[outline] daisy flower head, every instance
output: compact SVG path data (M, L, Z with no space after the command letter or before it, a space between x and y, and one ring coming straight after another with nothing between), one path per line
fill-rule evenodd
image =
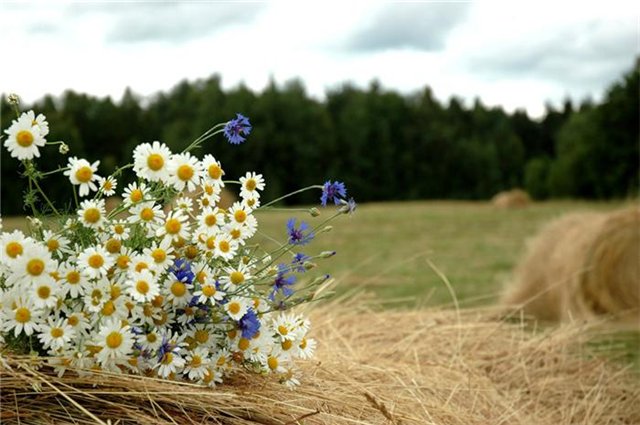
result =
M174 200L173 204L175 209L176 208L182 210L186 213L188 213L192 210L193 206L193 199L190 199L192 198L186 196L182 196Z
M252 127L250 123L248 118L237 112L236 118L231 120L227 122L224 128L224 135L227 139L230 144L241 144L246 140L244 136L250 134Z
M49 315L47 322L42 324L40 327L40 333L38 337L46 350L50 348L53 352L66 348L67 344L75 337L75 330L62 318L55 319L55 318Z
M108 360L119 359L124 359L132 353L134 340L133 335L130 330L130 325L122 326L121 320L113 318L104 321L94 341L95 345L102 349L96 355L98 362L104 365Z
M129 210L130 216L126 219L131 223L139 223L147 229L154 232L162 223L165 216L164 212L160 206L151 201L139 203L132 206Z
M36 157L40 157L39 147L44 146L46 142L41 129L38 125L33 126L33 112L31 111L31 115L24 113L16 120L14 120L12 124L5 132L8 136L3 145L9 150L11 156L20 160L30 160Z
M222 189L218 186L203 179L203 182L201 186L202 192L198 199L198 203L201 208L212 207L216 205L220 202L221 198Z
M186 240L189 236L189 232L187 220L188 217L181 211L177 210L169 213L164 221L164 224L157 228L156 233L156 237L164 237L174 241L182 239Z
M66 316L65 323L69 325L74 331L77 336L87 337L92 327L88 319L88 315L85 315L82 311L78 311L74 309L68 308L62 308Z
M117 186L117 180L113 176L109 176L105 178L99 176L97 180L98 186L100 191L106 196L111 196L115 194L115 190Z
M240 182L242 187L240 195L243 198L259 198L260 196L259 190L260 191L264 190L265 182L263 176L254 172L247 172L245 176L240 178Z
M148 190L147 186L144 182L139 184L135 182L128 185L125 189L123 193L123 202L127 205L132 205L141 202L146 198L148 194Z
M314 355L316 349L317 343L315 339L311 338L307 338L303 337L298 345L298 357L305 359L311 359Z
M223 212L217 207L204 207L201 212L196 218L199 225L199 229L204 230L206 233L214 235L218 233L220 229L225 223L225 217Z
M203 347L200 347L186 353L184 372L191 380L199 379L203 379L211 360L209 357L209 352L207 348Z
M347 191L344 183L336 181L332 183L329 179L328 181L324 183L322 190L321 201L321 206L326 206L328 201L334 201L335 205L340 205L340 199L346 198Z
M77 213L82 224L86 227L96 229L100 229L106 221L106 211L104 198L99 200L86 200L81 202Z
M78 266L81 267L82 272L90 279L98 278L105 276L110 267L113 266L115 261L101 245L89 247L82 251L78 257Z
M60 289L53 278L49 277L48 280L39 281L38 283L34 284L30 292L31 299L33 300L34 305L38 308L54 308L58 303L58 296Z
M296 227L296 218L290 218L287 223L288 242L292 245L304 245L310 242L315 236L313 232L309 230L308 231L309 227L307 223L303 221L300 222L300 226Z
M236 254L238 250L239 245L237 241L233 240L231 236L222 232L221 234L217 235L215 248L213 253L214 257L223 259L228 261L232 259Z
M194 297L198 297L196 302L204 304L208 302L213 305L218 301L222 300L226 294L222 291L217 288L216 282L212 281L208 281L200 285L200 289L194 292Z
M112 237L123 241L128 239L130 235L130 229L126 221L122 220L116 220L109 225L109 232Z
M230 218L230 222L234 222L240 224L244 224L247 220L251 213L251 210L241 203L236 201L229 210L228 214Z
M225 311L226 311L228 316L235 321L239 321L247 312L249 307L247 298L242 297L232 297L224 306Z
M10 284L20 281L26 283L35 285L42 282L49 282L53 280L50 274L57 271L58 266L57 262L52 257L47 247L40 243L33 242L25 244L23 254L19 257L11 264L12 270L12 274L8 280Z
M144 254L153 259L153 262L150 266L152 269L162 273L173 263L173 259L175 258L173 246L171 244L171 239L165 238L158 242L153 242L152 246L143 250Z
M45 115L41 114L35 115L34 111L31 110L26 112L26 114L31 121L33 127L37 127L43 137L48 135L49 131L49 125L47 121Z
M55 233L50 230L43 230L43 241L46 245L48 249L52 254L59 258L60 258L65 254L70 254L74 251L69 247L70 242L68 238L59 233Z
M89 282L87 278L76 265L70 262L66 262L61 265L59 270L59 274L61 278L60 287L60 296L65 297L75 298L84 295L89 286Z
M203 174L203 166L197 159L197 158L188 153L177 154L173 156L169 164L169 172L168 183L175 189L180 192L186 189L187 192L193 192L200 184Z
M30 297L18 296L2 307L5 309L4 319L1 324L5 331L9 331L13 330L16 337L22 332L29 336L40 329L41 322L42 310L36 307Z
M244 245L246 240L250 238L253 234L250 227L245 225L233 224L228 224L223 227L222 232L227 235L233 242L240 245ZM252 216L249 217L253 218Z
M130 279L126 283L128 292L132 299L138 302L144 303L145 302L149 302L155 298L160 292L159 286L153 273L149 269L144 269L139 272L132 272Z
M187 305L192 299L192 294L189 288L191 285L185 282L180 280L173 274L169 274L165 282L165 293L168 293L167 300L170 301L173 306L180 307Z
M274 351L268 356L264 365L263 364L264 369L273 373L285 373L287 369L285 367L286 357L285 359L282 353L278 353Z
M158 181L167 182L169 175L169 165L172 155L170 150L165 144L155 140L152 144L148 143L144 143L137 146L133 152L134 162L134 170L138 177L151 181Z
M31 238L25 236L23 232L19 230L14 230L12 233L4 232L0 234L0 262L6 265L9 265L22 255L24 252L26 244L30 243Z
M231 290L235 290L239 286L249 282L252 277L250 274L249 268L244 264L240 262L237 267L228 267L224 269L224 274L220 278L220 282L224 287L226 289Z
M300 338L301 334L306 333L306 331L299 323L300 319L294 315L282 314L273 319L272 326L274 334L282 340L295 340Z
M70 157L68 161L68 169L64 171L64 175L68 176L71 183L79 186L79 196L86 196L92 191L97 191L98 187L97 182L100 176L96 175L98 164L99 166L100 161L96 161L92 164L84 159L79 159L76 157Z
M222 167L220 162L215 159L211 154L206 154L203 158L202 163L204 174L205 181L209 182L219 189L225 186L224 182L222 179L225 173Z

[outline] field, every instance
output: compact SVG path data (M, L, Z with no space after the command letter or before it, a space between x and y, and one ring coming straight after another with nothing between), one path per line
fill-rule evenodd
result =
M453 296L436 269L446 277L461 306L474 306L490 304L495 301L510 272L525 248L525 242L546 222L567 212L590 210L610 210L620 207L623 203L567 202L547 202L534 204L527 208L515 210L498 209L486 202L450 202L438 201L370 204L360 205L353 216L342 216L332 222L333 230L317 236L313 243L303 248L307 256L326 250L334 250L338 253L330 259L320 259L318 273L329 273L335 280L335 290L339 293L361 290L372 292L380 296L382 303L388 306L430 306L453 304ZM262 244L275 246L271 239L284 241L286 233L285 224L292 212L271 210L257 213ZM331 215L335 209L321 209L321 217L313 218L299 211L293 215L315 226ZM4 218L4 229L24 228L24 220L17 218Z

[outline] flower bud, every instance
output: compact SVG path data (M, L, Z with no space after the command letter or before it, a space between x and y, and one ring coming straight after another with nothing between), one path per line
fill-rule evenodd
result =
M314 263L309 261L305 261L303 264L304 269L308 271L309 270L313 269L313 268L317 267L317 264Z
M18 95L14 93L12 93L7 96L7 100L9 104L14 105L18 105L20 101L20 99Z
M324 251L319 254L320 258L328 258L334 256L336 253L336 251Z
M69 147L66 143L62 142L61 142L58 150L60 154L65 155L70 151Z
M333 229L333 226L329 225L325 226L325 227L318 231L318 233L322 233L329 232Z
M318 217L320 214L319 208L313 207L309 209L309 214L313 217Z

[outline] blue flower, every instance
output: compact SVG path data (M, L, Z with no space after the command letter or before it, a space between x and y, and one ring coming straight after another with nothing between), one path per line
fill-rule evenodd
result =
M293 245L304 245L310 242L314 238L314 234L310 231L306 232L308 230L308 226L306 222L302 221L300 223L300 227L298 228L295 227L296 223L296 218L292 218L288 220L287 225L289 239L288 242Z
M342 206L339 210L341 212L345 214L350 214L350 215L354 213L357 207L357 205L354 199L350 197L349 201L341 200Z
M303 253L299 253L294 256L294 257L291 264L292 266L292 270L296 272L302 273L306 272L306 269L303 264L311 258Z
M321 203L322 206L326 206L328 201L334 201L335 205L340 205L340 198L345 198L347 191L344 183L336 181L332 183L329 179L324 185L322 190Z
M224 135L227 139L229 143L234 144L239 144L243 143L246 139L242 135L247 135L251 132L252 128L248 118L241 114L237 113L237 117L227 122L224 128Z
M177 280L184 283L191 284L196 276L191 269L191 265L187 260L183 259L177 259L174 263L169 270L172 274L173 273Z
M293 275L287 276L284 275L289 271L287 266L284 264L279 264L277 269L279 269L273 284L273 288L269 296L269 300L273 301L277 293L280 292L286 297L288 297L292 295L294 291L291 287L296 281L296 276Z
M252 339L258 332L260 328L260 322L255 312L252 308L249 308L245 314L243 315L238 324L240 330L243 338Z

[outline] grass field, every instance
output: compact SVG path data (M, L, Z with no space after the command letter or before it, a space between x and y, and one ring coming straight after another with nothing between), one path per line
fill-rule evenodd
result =
M537 203L525 209L513 210L498 209L485 202L438 202L383 203L361 205L353 216L342 216L331 223L334 227L333 231L319 235L313 243L305 247L305 253L309 255L326 250L336 250L338 255L326 260L319 260L318 273L330 273L336 280L336 291L341 292L357 288L369 290L381 296L383 302L408 306L449 304L453 301L450 292L429 263L430 262L446 276L462 306L484 305L494 302L501 288L524 249L526 240L548 221L569 211L608 210L620 207L622 203L554 202ZM285 222L292 214L286 211L265 211L257 213L262 234L284 241L286 233ZM308 214L298 213L293 214L315 226L327 217L335 210L323 208L321 217L311 218ZM5 230L25 226L22 219L4 218ZM262 243L269 244L269 240L264 237Z

